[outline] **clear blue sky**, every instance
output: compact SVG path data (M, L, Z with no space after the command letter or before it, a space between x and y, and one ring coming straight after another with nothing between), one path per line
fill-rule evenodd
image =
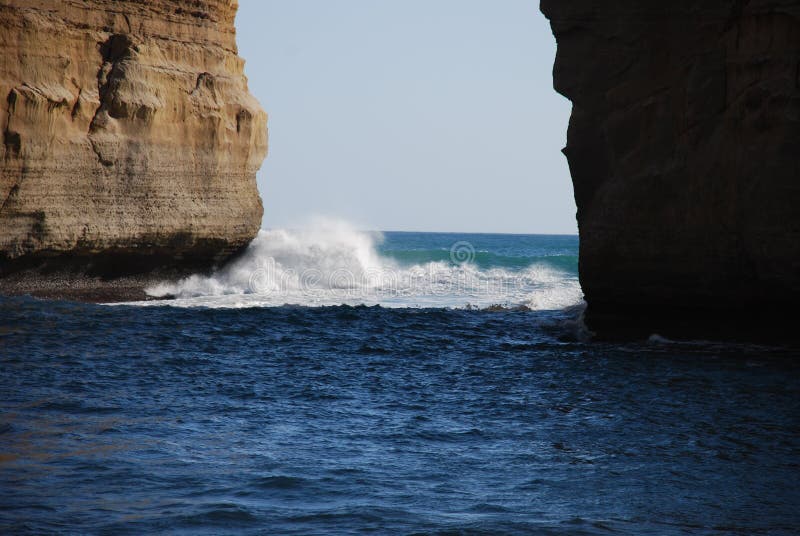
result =
M576 233L575 208L567 164L560 150L564 144L571 104L552 89L552 67L556 47L548 24L537 8L539 0L241 0L237 23L240 54L246 59L250 88L270 115L270 154L258 177L265 206L264 227L300 227L311 215L345 219L364 229L431 231L546 233Z

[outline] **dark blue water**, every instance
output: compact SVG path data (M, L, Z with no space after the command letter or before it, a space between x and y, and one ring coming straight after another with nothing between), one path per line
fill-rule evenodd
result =
M291 307L234 309L82 305L22 299L0 299L0 533L7 534L366 534L800 534L800 360L793 349L657 342L610 345L581 341L577 310L524 312L364 307Z

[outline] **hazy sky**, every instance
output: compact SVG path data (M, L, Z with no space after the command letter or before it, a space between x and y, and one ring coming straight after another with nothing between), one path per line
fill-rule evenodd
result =
M241 0L237 23L240 54L246 59L250 88L270 115L270 154L258 177L265 206L264 227L296 227L315 215L346 219L361 228L387 230L542 233L576 233L575 208L567 164L562 154L571 104L551 88L555 42L536 0Z

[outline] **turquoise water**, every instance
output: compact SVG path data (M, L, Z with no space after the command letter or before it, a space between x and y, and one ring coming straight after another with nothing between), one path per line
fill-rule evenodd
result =
M578 237L573 235L520 235L486 234L422 233L383 232L384 240L378 248L379 253L406 265L419 265L429 262L451 262L451 247L460 242L466 242L475 248L473 259L474 264L481 269L501 268L511 270L521 270L540 263L573 276L577 276L578 264Z
M708 342L677 343L658 338L624 344L590 343L580 323L580 295L575 295L576 237L370 233L332 229L313 233L274 231L263 236L239 264L211 276L163 284L182 298L152 305L93 305L0 297L0 534L239 534L630 535L741 534L795 535L800 531L800 366L796 349L725 345ZM339 275L366 269L409 276L408 295L382 281L355 282ZM467 276L495 284L522 275L522 289L452 285ZM475 309L464 304L500 300L533 305L525 309ZM359 301L367 297L384 305L323 305L338 299ZM288 277L284 288L270 286L273 276ZM269 306L288 298L302 304Z
M525 307L538 310L555 309L578 305L583 301L578 278L578 237L574 236L369 232L358 231L344 224L331 222L314 229L296 231L282 230L262 231L245 255L233 265L209 277L197 277L152 288L153 296L177 297L173 306L238 307L293 305L313 306L352 305L380 305L386 307L442 307L453 308L502 306L507 307Z

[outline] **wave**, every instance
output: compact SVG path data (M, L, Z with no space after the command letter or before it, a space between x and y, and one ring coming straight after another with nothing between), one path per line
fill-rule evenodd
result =
M478 268L485 269L500 267L515 270L525 269L535 264L547 266L553 269L570 273L576 273L578 268L578 255L548 255L516 256L504 255L488 251L476 251L473 262ZM449 250L445 248L428 250L389 250L381 249L381 254L396 261L402 265L412 265L430 262L450 262L451 254Z
M313 306L342 305L379 305L387 307L441 307L450 308L502 306L543 310L561 309L581 303L582 294L576 273L577 258L566 255L514 257L476 250L466 241L456 242L451 249L391 250L383 246L384 234L359 231L343 221L321 220L308 230L270 230L261 232L241 257L210 276L196 275L177 282L166 282L148 289L148 295L158 298L173 298L169 305L184 306L236 307L296 305Z

